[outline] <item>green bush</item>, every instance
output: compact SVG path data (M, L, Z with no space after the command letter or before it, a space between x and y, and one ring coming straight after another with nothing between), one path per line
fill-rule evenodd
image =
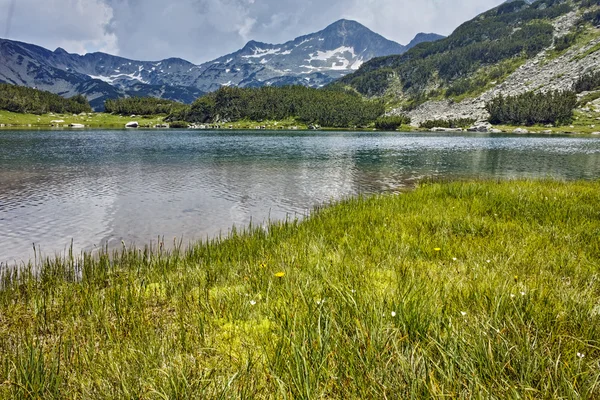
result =
M554 46L556 51L562 51L572 46L575 42L577 38L577 34L575 33L570 33L566 35L555 39L555 44Z
M549 123L558 124L563 124L571 122L573 117L573 110L576 106L577 102L577 98L574 92L570 91L552 91L554 92L540 93L528 92L520 95L504 97L502 96L495 98L486 104L486 110L490 113L490 117L489 121L494 124L515 124L522 125L545 124Z
M409 117L404 115L396 115L392 116L384 116L379 118L375 121L375 125L376 129L383 130L394 130L398 129L402 125L408 125L411 121Z
M600 89L600 71L596 72L591 72L587 74L580 77L573 85L573 89L576 93L580 93L586 91L591 91Z
M189 127L189 123L184 121L173 121L169 123L169 127L172 128L187 128Z

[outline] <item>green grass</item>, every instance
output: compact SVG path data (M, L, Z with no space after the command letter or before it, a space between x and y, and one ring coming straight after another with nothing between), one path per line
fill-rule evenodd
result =
M597 44L591 47L591 48L584 52L575 56L571 61L578 60L580 60L600 50L600 43L597 43Z
M124 128L126 123L132 121L136 121L142 126L150 127L162 123L165 116L137 116L133 118L129 116L122 116L103 113L91 113L86 116L69 114L45 114L41 115L16 113L0 110L0 124L4 124L5 128L18 127L51 127L51 120L62 120L65 122L58 124L62 127L67 127L72 123L82 124L92 128Z
M195 244L189 251L124 248L114 254L48 260L26 268L20 276L5 270L2 275L0 297L0 398L148 398L300 398L362 399L371 398L599 398L600 385L600 182L509 181L486 182L427 183L409 193L352 199L316 211L304 222L288 221L233 234L230 238Z

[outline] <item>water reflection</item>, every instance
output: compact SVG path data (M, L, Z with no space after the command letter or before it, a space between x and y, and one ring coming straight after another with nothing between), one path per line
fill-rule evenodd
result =
M267 133L172 131L38 131L0 132L0 228L3 234L0 244L0 263L31 258L33 241L49 254L62 250L73 238L76 249L91 249L104 243L117 244L122 240L144 245L159 235L183 237L192 240L225 232L234 224L244 226L252 220L280 219L288 215L304 215L315 205L361 193L377 193L410 186L423 177L489 178L548 177L563 179L597 179L600 175L600 140L593 138L432 134L339 133Z

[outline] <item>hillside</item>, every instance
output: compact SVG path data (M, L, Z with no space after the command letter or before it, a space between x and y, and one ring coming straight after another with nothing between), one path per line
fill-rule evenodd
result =
M420 44L402 55L377 58L366 63L356 72L341 79L336 85L350 87L368 97L382 97L386 99L391 113L404 113L410 116L413 124L417 125L427 120L470 118L481 120L488 119L485 103L500 95L514 95L531 91L570 90L579 78L600 68L599 0L539 0L531 4L518 0L503 4L461 25L447 38L431 43Z
M78 95L68 99L52 93L35 89L0 83L0 110L8 111L18 113L40 114L53 113L74 113L76 114L90 112L91 108L85 97Z

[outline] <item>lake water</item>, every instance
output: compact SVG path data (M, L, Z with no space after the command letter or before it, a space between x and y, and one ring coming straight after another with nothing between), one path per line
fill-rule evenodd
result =
M380 193L409 187L424 177L483 178L551 177L562 179L600 179L600 139L587 137L508 136L481 134L446 134L318 132L261 132L158 130L95 131L0 131L0 264L20 262L33 257L33 242L48 256L63 251L73 242L75 250L91 250L104 244L119 245L121 240L143 246L163 235L167 243L177 236L187 242L227 232L233 225L245 226L251 221L262 224L265 220L306 215L315 205L362 193Z

